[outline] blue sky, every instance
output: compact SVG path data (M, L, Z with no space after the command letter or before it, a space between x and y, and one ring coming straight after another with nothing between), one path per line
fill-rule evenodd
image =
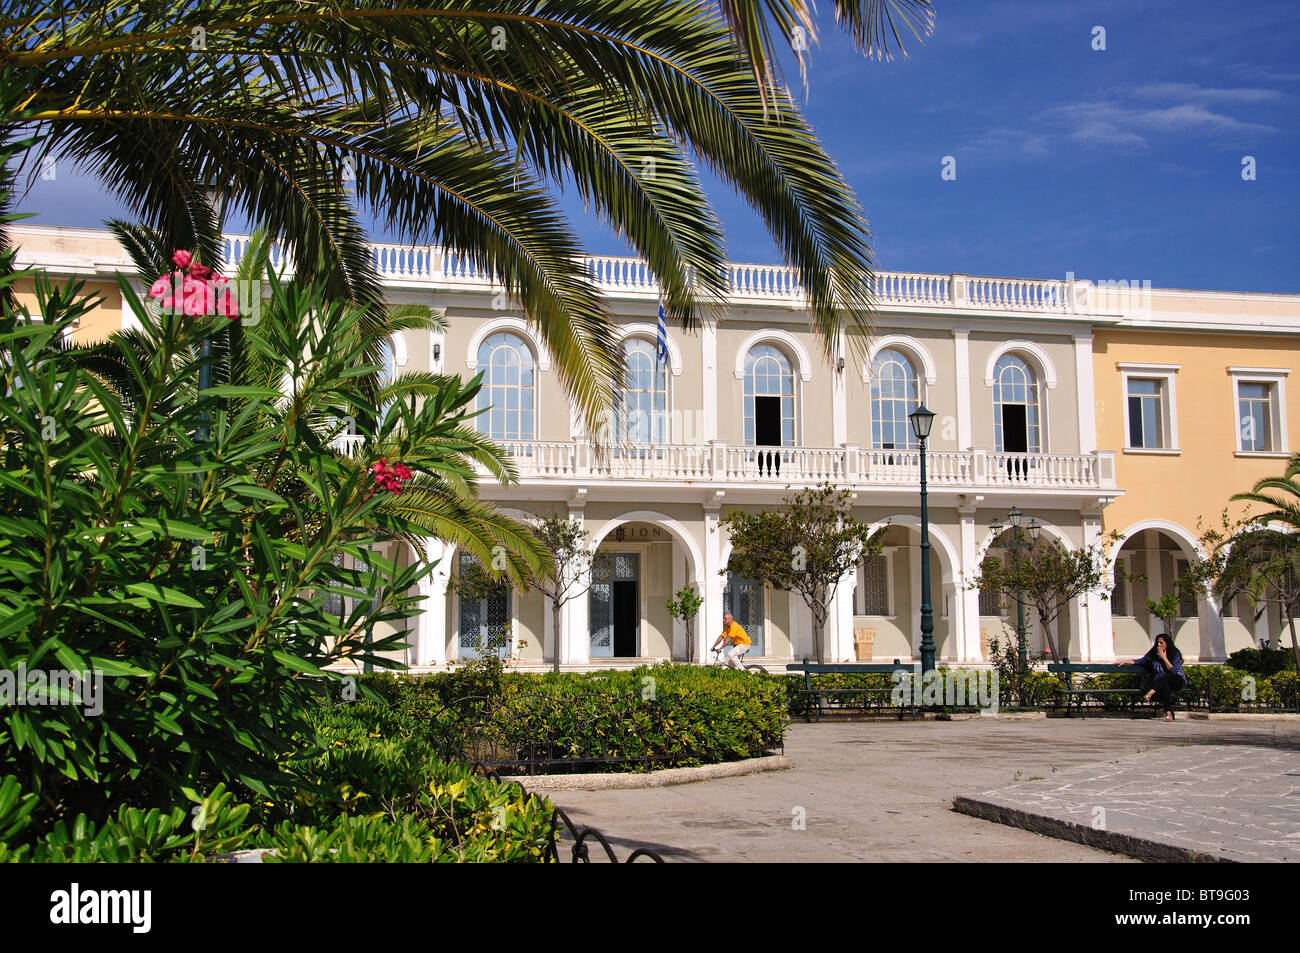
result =
M1300 293L1300 130L1300 34L1294 0L1121 0L1077 3L1058 0L993 0L976 4L936 0L936 32L924 46L909 42L909 57L885 63L864 60L835 30L830 4L822 0L822 42L810 51L806 113L862 201L871 222L877 264L881 269L1041 277L1148 280L1158 287ZM36 182L21 206L43 224L93 226L122 210L102 195L92 177L60 168L57 184ZM771 262L781 259L758 219L723 183L705 179L727 231L732 260ZM580 234L591 253L627 253L623 243L566 199ZM940 177L945 155L955 158L956 179ZM1256 179L1242 180L1245 156L1254 156ZM1105 51L1093 50L1095 26L1105 28Z

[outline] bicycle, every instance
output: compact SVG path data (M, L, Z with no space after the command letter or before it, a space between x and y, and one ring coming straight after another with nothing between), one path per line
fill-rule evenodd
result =
M722 651L718 649L713 649L710 665L714 666L730 667L725 661L722 656ZM765 675L769 674L765 667L756 663L742 663L743 667L746 672L757 673Z

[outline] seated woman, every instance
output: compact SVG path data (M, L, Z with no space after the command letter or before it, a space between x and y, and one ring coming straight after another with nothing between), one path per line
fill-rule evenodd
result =
M1166 711L1165 722L1173 722L1173 694L1185 687L1187 683L1181 654L1167 634L1157 635L1154 645L1143 657L1132 660L1133 664L1142 666L1146 671L1143 681L1148 690L1143 701L1151 701L1154 696Z

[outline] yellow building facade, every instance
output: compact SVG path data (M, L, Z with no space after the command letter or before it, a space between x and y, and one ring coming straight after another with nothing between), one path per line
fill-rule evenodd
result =
M1125 492L1103 510L1103 529L1120 535L1111 557L1121 568L1110 605L1117 658L1143 653L1162 625L1147 612L1147 601L1175 591L1173 583L1189 560L1202 553L1202 533L1223 528L1225 508L1231 521L1247 513L1245 504L1229 502L1232 495L1250 489L1258 479L1281 474L1298 449L1289 421L1300 421L1300 382L1293 380L1300 365L1300 299L1296 296L1145 289L1112 321L1093 330L1097 444L1116 453L1116 482ZM1242 597L1226 607L1202 596L1181 599L1175 642L1188 658L1218 659L1280 633L1278 606L1252 607Z

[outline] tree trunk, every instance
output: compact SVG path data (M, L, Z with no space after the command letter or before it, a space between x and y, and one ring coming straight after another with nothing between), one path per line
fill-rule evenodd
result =
M686 635L686 662L689 664L695 664L694 649L694 619L689 617L684 620Z
M1292 636L1293 655L1295 659L1298 676L1300 679L1300 644L1297 643L1297 637L1294 617L1288 607L1287 612L1288 627ZM1296 690L1300 693L1300 687Z
M554 653L553 671L557 673L561 671L561 646L563 635L561 628L561 611L563 602L552 599L553 633L554 638L553 655Z
M1048 647L1051 654L1053 663L1059 663L1061 659L1058 648L1051 632L1049 623L1054 616L1050 618L1046 615L1040 606L1038 610L1039 624Z
M824 656L823 643L826 614L825 607L810 606L812 617L814 655L817 662L823 664L826 660Z

